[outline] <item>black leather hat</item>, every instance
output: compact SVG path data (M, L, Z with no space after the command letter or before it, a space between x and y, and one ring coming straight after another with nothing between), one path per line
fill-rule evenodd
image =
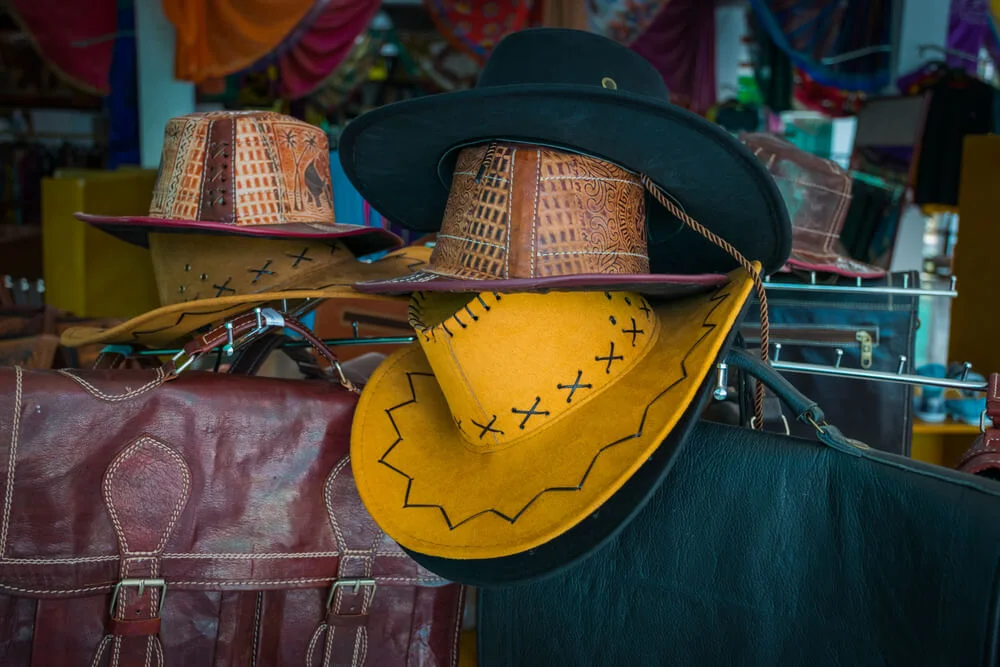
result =
M339 151L346 174L363 197L384 216L414 231L434 232L440 225L459 148L496 140L546 145L603 159L646 176L662 188L689 215L732 244L748 259L761 261L766 274L781 268L790 253L791 233L787 210L769 173L739 141L719 127L669 102L667 89L658 71L638 54L611 40L583 31L541 28L516 32L501 41L486 64L475 88L397 102L366 113L347 125L341 137ZM685 226L649 197L648 230L652 273L720 273L736 268L733 258Z

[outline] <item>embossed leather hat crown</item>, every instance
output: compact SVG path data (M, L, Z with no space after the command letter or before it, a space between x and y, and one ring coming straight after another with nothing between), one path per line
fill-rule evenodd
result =
M115 217L77 213L76 217L132 243L147 246L149 230L211 233L278 238L342 239L357 256L402 245L402 240L385 229L335 223L327 137L321 129L286 115L264 111L216 111L191 114L170 119L166 125L158 175L155 183L148 216Z
M549 542L577 525L603 505L654 453L663 450L657 465L666 466L683 442L683 434L664 443L666 435L690 426L684 415L699 411L706 394L706 378L732 335L732 325L743 309L752 284L751 275L738 268L719 289L654 306L636 292L583 291L542 294L486 292L472 294L416 292L411 299L410 320L418 341L390 356L372 375L358 404L352 428L352 465L362 498L374 518L390 537L415 554L452 559L493 559L521 553Z
M386 293L421 291L512 291L592 289L623 290L674 295L724 283L725 274L681 275L649 274L644 189L638 176L607 161L536 145L492 142L489 146L467 147L460 152L440 232L430 262L422 270L395 279L357 284L359 291Z
M502 39L487 62L474 89L405 100L367 112L347 125L340 139L339 154L347 176L366 200L383 215L412 230L435 231L442 227L451 188L464 188L456 162L464 148L495 141L542 145L597 158L644 177L671 196L679 209L731 244L745 259L760 261L766 274L782 268L790 249L790 228L784 204L768 172L738 140L708 121L669 103L667 90L657 70L635 52L611 40L583 31L544 28L519 31ZM738 264L733 257L684 224L665 206L651 199L646 209L650 272L666 274L726 273Z

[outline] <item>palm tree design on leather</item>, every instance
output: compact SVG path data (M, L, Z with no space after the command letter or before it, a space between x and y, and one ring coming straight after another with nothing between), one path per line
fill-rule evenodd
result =
M320 143L316 135L312 133L304 135L298 127L282 131L279 149L279 155L282 148L287 150L291 159L292 189L293 210L301 211L324 208L324 203L332 209L332 200L330 178L326 161L319 159Z

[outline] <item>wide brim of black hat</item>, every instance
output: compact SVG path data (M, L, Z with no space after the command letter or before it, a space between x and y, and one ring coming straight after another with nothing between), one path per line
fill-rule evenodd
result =
M453 559L431 556L402 547L419 565L444 578L463 584L481 587L491 587L524 584L553 576L596 554L632 522L668 477L674 463L705 408L716 382L715 374L709 374L696 396L667 437L632 477L594 513L562 535L528 551L504 557L485 559ZM740 326L734 326L718 355L723 360L734 341Z
M791 231L787 211L775 184L765 168L738 140L719 127L690 112L660 100L628 92L574 84L520 84L478 88L406 100L369 111L347 125L340 138L339 155L346 174L363 197L384 216L413 231L432 232L440 228L458 148L492 140L541 144L594 156L647 176L673 198L687 214L730 243L748 259L762 262L765 274L780 270L791 250ZM649 214L649 254L653 273L726 273L738 265L729 255L685 225L650 199Z

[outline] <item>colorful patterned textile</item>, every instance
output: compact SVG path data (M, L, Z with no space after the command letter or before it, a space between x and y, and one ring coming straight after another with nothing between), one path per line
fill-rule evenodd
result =
M507 34L539 24L541 20L542 3L537 0L424 0L424 4L438 29L456 48L472 56L481 64L486 60L494 47Z
M104 95L109 92L109 76L117 26L117 0L93 0L69 2L65 0L11 0L7 5L8 12L28 35L45 64L69 84L91 94Z
M644 34L670 0L587 0L590 31L615 40L626 45L631 45ZM700 2L710 9L714 11L714 2Z
M872 0L868 2L845 2L841 0L750 0L751 5L761 23L779 47L818 84L851 91L878 92L888 85L891 79L892 7L895 0Z

